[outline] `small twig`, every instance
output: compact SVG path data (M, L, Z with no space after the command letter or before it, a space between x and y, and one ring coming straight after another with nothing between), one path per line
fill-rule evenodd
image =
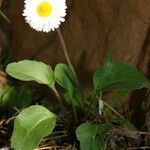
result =
M6 121L6 124L8 124L13 120L15 120L16 116L14 116L10 118Z
M71 149L72 150L76 150L76 145L75 147L76 143L75 142Z
M150 146L144 146L146 147L142 146L144 147L137 147L127 148L127 150L133 150L144 149L145 150L146 149L150 149Z
M17 109L19 108L14 107L12 108L16 111L15 115L19 114L21 111L22 110Z
M11 22L7 17L6 15L2 13L1 8L3 0L0 0L0 15L1 15L9 22L7 23L11 23Z
M62 131L56 131L51 133L51 135L54 134L67 134L68 131L66 130Z
M122 115L113 108L107 103L104 101L103 102L104 104L111 109L114 113L120 117L120 118L125 119Z
M48 139L50 139L50 140L54 139L58 139L63 138L68 136L66 135L57 135L59 136L54 136Z
M106 139L105 146L104 145L104 150L107 150L108 139Z
M2 5L2 1L4 0L0 0L0 9Z
M64 146L47 146L49 147L45 147L34 149L37 150L46 150L57 149L64 148Z
M15 107L12 108L17 111L16 112L11 118L9 118L6 122L6 124L8 124L13 120L16 118L16 117L21 111Z
M107 103L104 101L102 102L109 108L118 116L123 119L125 119L123 116L112 107ZM89 92L92 96L93 93L90 91ZM95 97L100 98L98 96ZM100 95L101 97L102 92Z
M137 131L133 131L129 133L139 134L150 135L150 132Z

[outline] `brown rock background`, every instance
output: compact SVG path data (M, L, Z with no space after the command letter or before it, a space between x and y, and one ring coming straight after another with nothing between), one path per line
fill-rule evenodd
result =
M65 40L72 61L78 73L80 80L86 85L90 85L92 80L92 74L96 68L97 68L102 64L104 56L109 48L113 48L114 59L121 62L125 62L136 67L141 71L150 79L150 0L86 0L67 0L67 4L68 8L67 12L66 21L61 26L61 30ZM2 17L0 21L0 26L7 39L9 45L12 52L13 60L14 61L25 59L34 59L43 61L53 66L60 62L66 62L62 50L56 31L46 34L37 32L31 29L22 16L23 6L23 0L3 0L2 10L12 22L9 25ZM133 115L135 119L134 113L138 110L144 119L139 126L145 122L146 114L149 108L148 101L147 90L145 91L138 91L133 94L130 99L130 110L133 110ZM4 47L7 43L3 43ZM128 105L126 102L124 104Z

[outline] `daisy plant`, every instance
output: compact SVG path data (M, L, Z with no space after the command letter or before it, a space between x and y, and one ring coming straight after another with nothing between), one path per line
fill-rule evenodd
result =
M127 91L150 87L150 82L139 72L131 66L113 61L112 57L112 53L111 49L105 59L104 64L100 68L96 70L93 76L93 85L94 87L92 91L87 89L81 89L76 73L70 59L63 36L59 27L61 23L65 21L66 11L67 7L66 4L66 0L24 0L24 6L23 15L26 21L31 27L37 31L47 33L56 29L61 43L64 54L68 63L68 65L60 63L55 66L54 70L48 65L42 62L30 60L25 60L8 64L5 71L11 76L22 81L35 81L40 84L44 84L50 87L60 101L60 105L62 106L62 101L55 87L56 81L63 89L62 94L63 94L65 102L72 106L71 113L73 109L75 121L71 121L71 134L73 129L76 134L76 138L80 141L80 146L81 150L103 150L107 144L106 139L108 131L114 127L114 122L123 126L123 125L129 121L123 118L118 112L113 109L113 107ZM58 121L55 115L43 106L36 105L25 109L16 117L11 142L11 147L15 150L34 150L38 145L43 137L48 136L52 131L56 125L56 120L59 124L59 118ZM103 100L103 92L117 90L119 91L109 104ZM5 103L7 96L3 96L1 101ZM70 134L64 135L70 138ZM67 112L70 109L66 107ZM9 95L12 95L10 90ZM76 109L80 110L77 113ZM82 124L78 126L81 122ZM70 130L69 126L68 130Z
M66 4L66 0L24 0L24 9L22 14L25 18L26 22L34 29L39 32L45 32L47 33L51 31L57 30L58 36L62 45L63 51L67 61L70 68L64 65L59 69L59 65L57 70L55 78L57 78L57 73L59 79L59 74L63 72L62 68L70 74L73 72L73 76L77 79L77 75L76 74L68 53L63 36L59 27L61 23L65 21L66 11L67 7ZM38 145L42 138L50 133L53 129L55 125L56 120L54 114L39 106L34 106L26 109L19 114L16 119L14 126L14 130L12 136L11 143L11 147L15 149L26 150L24 149L32 150ZM62 105L61 100L59 95L57 91L54 86L55 81L53 72L51 69L51 67L40 62L26 60L21 62L15 63L8 65L6 70L8 74L18 79L25 81L29 81L33 80L39 82L39 83L48 85L53 91L56 96L60 101L61 107ZM29 124L23 125L25 119L33 120L30 123L30 127L28 126ZM40 132L37 136L36 130L41 130L42 125L48 123L44 126L42 134ZM73 108L76 120L78 122L75 107L73 101L72 102ZM22 127L26 130L22 132L18 131L23 128L17 125L19 121L24 127ZM28 112L32 112L32 116L31 114L30 117L34 117L32 119L28 117ZM40 115L42 111L46 118L43 121L43 116ZM28 141L28 137L32 137L32 139L29 145ZM33 112L37 114L37 119L35 119ZM60 81L55 80L61 84L61 81L58 79ZM36 70L29 70L33 68ZM49 117L46 115L49 114ZM25 146L28 145L28 148ZM61 80L64 81L64 79ZM64 87L65 83L63 86ZM68 85L67 86L68 89Z
M77 76L73 66L71 62L67 48L64 40L63 36L59 27L61 23L65 21L66 11L67 7L66 4L66 0L31 0L25 0L24 5L23 16L24 16L27 23L34 29L38 31L46 32L47 33L56 29L62 46L63 51L69 66L72 71L77 79ZM53 89L54 92L58 99L60 99L56 90ZM73 107L74 109L74 106Z

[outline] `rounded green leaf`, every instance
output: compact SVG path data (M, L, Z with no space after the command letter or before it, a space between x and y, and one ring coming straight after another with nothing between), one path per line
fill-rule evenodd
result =
M106 135L106 134L111 127L108 123L108 125L100 125L88 123L84 123L80 125L76 130L76 134L77 138L80 142L80 149L83 150L103 150L105 145L104 139Z
M11 76L17 79L19 79L25 81L37 81L38 83L45 84L51 87L53 87L54 83L54 76L53 71L50 66L45 64L42 62L35 61L29 60L22 60L24 61L20 61L16 63L16 62L8 64L6 68L6 72Z
M99 69L94 73L93 79L95 90L96 91L103 91L115 89L131 89L131 90L135 89L139 89L144 87L148 87L150 86L150 82L139 72L134 68L130 66L125 64L115 63L108 63L110 62L106 63Z
M16 118L14 124L14 128L11 140L11 148L14 148L14 150L33 150L37 147L40 142L42 138L50 134L54 128L55 126L56 121L56 117L54 114L44 107L37 105L24 109Z

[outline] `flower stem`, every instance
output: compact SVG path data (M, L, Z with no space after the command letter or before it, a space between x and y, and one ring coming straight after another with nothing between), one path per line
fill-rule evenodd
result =
M58 36L60 40L64 54L68 64L70 68L74 74L76 79L78 83L79 86L79 83L77 75L73 66L70 58L69 55L65 42L60 29L58 26L57 30ZM75 117L76 121L77 122L78 122L76 109L73 103L73 99L72 102L72 104Z
M52 89L55 95L59 101L61 108L63 108L62 102L60 96L55 87L52 88Z
M63 37L61 32L60 28L57 28L58 37L59 37L62 47L65 57L70 68L76 77L77 77L75 70L70 59L68 51L66 47L66 45Z

